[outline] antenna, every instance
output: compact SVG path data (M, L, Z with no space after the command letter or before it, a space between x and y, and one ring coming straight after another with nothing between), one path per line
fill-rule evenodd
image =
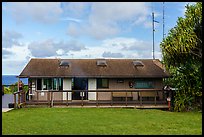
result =
M152 20L153 32L153 59L155 59L154 52L154 30L155 32L154 27L154 12L152 12Z
M154 52L154 33L155 31L154 26L154 22L159 23L158 21L154 20L154 12L152 12L152 20L153 32L153 59L155 59Z
M164 21L164 1L163 4L163 41L165 36L164 29L164 24L165 26Z

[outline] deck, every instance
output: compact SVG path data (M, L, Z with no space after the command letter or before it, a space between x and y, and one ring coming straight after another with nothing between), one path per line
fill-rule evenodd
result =
M94 90L89 91L87 90L75 90L75 92L96 92L96 100L84 100L83 97L79 100L68 100L68 92L73 92L73 90L61 91L48 91L47 98L46 100L39 100L38 95L41 92L37 92L37 99L35 100L26 100L25 91L17 92L14 95L14 105L15 107L20 105L21 106L42 106L40 105L51 107L99 107L107 107L105 108L113 107L117 107L124 108L122 107L135 108L161 108L165 109L170 108L169 103L166 99L165 96L161 101L156 95L157 92L163 92L163 90L159 89L154 89L146 90L148 89L143 90L139 89L141 90ZM142 96L139 97L138 100L135 100L128 98L128 92L136 92L143 93L146 91L152 92L151 96L152 100L144 100ZM67 98L64 100L54 100L53 97L53 93L56 92L67 92ZM98 99L98 92L111 92L112 100L102 100ZM125 97L124 95L123 100L114 100L113 95L114 92L125 92ZM18 97L18 99L15 98Z

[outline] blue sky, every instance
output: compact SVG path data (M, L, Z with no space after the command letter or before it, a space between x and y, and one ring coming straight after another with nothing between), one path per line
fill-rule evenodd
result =
M19 75L20 73L31 58L95 58L146 58L144 59L152 58L152 10L155 14L155 19L161 23L155 23L155 58L160 59L162 58L159 44L162 40L163 36L162 21L163 15L162 17L163 2L80 2L55 2L48 3L38 2L34 3L24 2L4 2L2 5L2 74L12 74ZM175 26L178 17L184 17L186 2L165 2L165 34L167 35L169 30Z

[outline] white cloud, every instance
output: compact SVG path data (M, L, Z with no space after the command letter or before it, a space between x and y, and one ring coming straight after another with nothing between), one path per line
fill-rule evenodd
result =
M124 55L121 53L115 53L109 52L105 52L101 55L105 58L122 58Z
M8 11L9 11L14 19L17 23L23 23L30 19L31 19L38 22L45 23L52 23L59 20L59 18L62 12L62 10L60 6L61 3L57 2L11 2L13 3L8 3L7 6Z
M151 60L152 56L152 43L141 40L136 39L134 38L116 37L117 38L107 39L103 40L100 45L94 47L88 48L84 50L80 51L70 51L68 56L71 58L72 58L71 54L73 54L73 58L104 58L102 57L109 58L150 58ZM155 58L157 58L161 59L161 53L156 47L155 49Z
M112 2L94 2L96 3L92 3L88 6L90 6L89 10L90 12L87 16L88 19L86 23L74 25L72 23L68 28L68 34L72 36L72 35L77 36L82 34L86 34L92 37L99 39L103 39L108 37L113 36L121 32L125 31L131 27L134 27L134 25L140 25L144 26L143 24L148 22L149 10L150 6L149 3L133 2L116 2L118 3ZM122 30L120 26L122 22L128 24ZM147 24L146 27L148 26Z
M81 43L75 40L65 41L67 42L62 41L56 42L51 39L46 39L48 40L39 41L35 41L28 44L28 48L30 51L32 55L32 56L37 57L49 57L54 56L61 55L67 52L74 51L80 51L86 49L84 44Z
M22 34L12 30L7 30L3 33L2 38L2 47L10 47L14 45L19 45L20 47L19 39L23 37L23 35Z
M29 50L28 51L28 47L27 45L23 45L19 46L13 45L13 46L8 48L4 48L2 49L10 53L8 54L10 55L6 55L6 58L2 58L8 61L9 60L15 60L17 61L26 60L27 56L30 56L31 54Z
M24 67L25 67L28 62L28 60L2 60L2 74L7 75L12 75L10 74L15 75L19 75L22 71Z

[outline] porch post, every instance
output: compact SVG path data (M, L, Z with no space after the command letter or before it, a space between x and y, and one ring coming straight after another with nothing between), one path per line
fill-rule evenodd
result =
M126 92L126 107L127 105L127 90Z
M98 90L96 93L96 98L97 108L98 106Z
M16 110L16 93L14 93L14 107Z
M20 78L18 76L18 93L19 91L19 86Z
M39 92L37 92L37 105L39 102Z
M49 107L50 101L50 92L48 90L47 97L48 105Z
M111 90L111 107L113 104L113 92Z
M155 103L155 107L156 105L156 95L157 91L155 89L155 99L154 97Z
M142 105L142 100L141 91L139 91L140 99L140 105Z
M83 90L81 91L82 93L81 102L82 100L81 105L82 107L83 105L83 96L84 98L83 94L84 94Z
M68 90L67 93L67 98L66 102L67 104L66 105L68 106Z

